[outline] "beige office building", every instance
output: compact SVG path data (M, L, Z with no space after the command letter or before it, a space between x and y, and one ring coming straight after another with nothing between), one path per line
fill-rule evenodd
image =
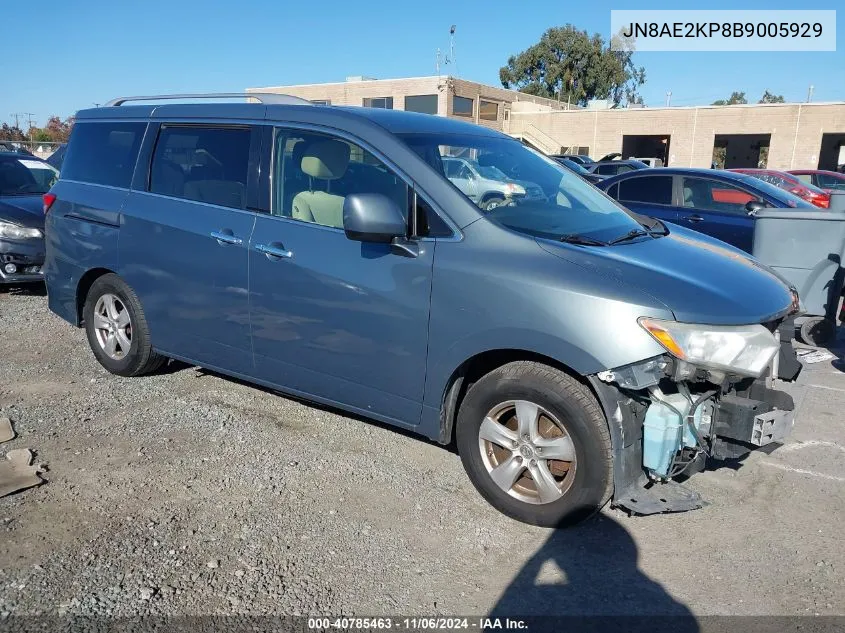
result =
M655 157L672 167L710 167L714 160L723 167L749 167L766 166L773 169L834 168L845 162L845 103L817 103L615 109L599 102L588 108L569 107L565 103L447 76L379 80L353 76L343 82L247 89L251 92L278 92L295 95L319 103L376 107L421 112L465 120L501 130L547 153L582 153L597 158L617 151L624 157Z
M364 106L419 112L451 117L502 130L507 126L514 102L549 111L568 107L564 104L560 104L553 100L446 76L429 76L425 77L378 80L364 77L348 77L345 82L332 83L249 88L246 92L271 92L288 94L322 104Z

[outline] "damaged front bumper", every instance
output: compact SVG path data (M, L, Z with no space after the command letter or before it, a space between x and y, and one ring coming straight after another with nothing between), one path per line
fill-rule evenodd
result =
M9 284L35 282L43 281L43 267L45 256L45 244L43 238L27 240L12 240L0 239L0 284Z
M720 384L713 383L714 376L705 372L679 377L671 357L658 357L634 365L605 372L589 378L608 418L614 449L614 493L612 504L635 514L685 511L702 507L704 503L698 494L676 482L674 478L682 474L686 476L704 469L707 460L738 459L754 449L784 440L792 430L794 422L794 402L790 395L775 388L777 380L794 380L801 368L791 344L792 321L782 324L781 347L765 376L757 379L722 376Z

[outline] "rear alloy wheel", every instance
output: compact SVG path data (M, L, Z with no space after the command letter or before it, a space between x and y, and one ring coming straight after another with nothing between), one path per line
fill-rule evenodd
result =
M609 432L603 413L589 388L567 373L537 362L519 361L504 365L483 377L470 387L459 409L456 431L456 442L467 474L482 496L501 512L520 521L546 527L558 527L575 523L593 514L609 500L612 490L612 465Z
M114 360L123 360L131 350L132 326L130 315L126 307L116 295L107 293L100 296L94 308L93 315L93 326L97 342L108 357Z
M156 371L167 359L155 352L152 347L147 323L137 295L120 277L114 274L106 274L96 280L89 290L83 310L84 326L91 349L100 364L111 373L123 376L136 376Z

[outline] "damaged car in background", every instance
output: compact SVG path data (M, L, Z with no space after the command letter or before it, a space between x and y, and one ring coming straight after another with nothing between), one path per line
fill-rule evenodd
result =
M776 383L795 378L800 367L790 343L799 297L781 277L746 254L711 237L632 213L558 163L499 132L455 120L392 110L319 106L291 97L253 93L249 104L163 104L120 107L127 99L78 114L59 180L45 197L48 302L52 312L85 331L93 354L105 369L120 376L143 376L172 357L289 394L380 420L457 447L467 474L481 495L500 511L523 522L545 526L572 525L610 502L637 515L694 509L703 502L673 478L702 469L706 459L736 458L757 447L781 441L793 427L793 400ZM456 157L525 183L532 195L500 196L495 205L456 186L448 171Z

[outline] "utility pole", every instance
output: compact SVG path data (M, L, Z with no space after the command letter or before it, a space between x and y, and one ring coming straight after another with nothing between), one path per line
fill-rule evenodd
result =
M670 107L671 101L672 92L670 91L669 90L666 94L666 107Z
M807 102L811 102L814 90L814 85L810 84L808 89Z
M34 116L34 113L23 113L24 115L28 117L28 129L31 143L33 140L32 133L33 125L33 121L32 117Z
M25 118L29 121L29 126L28 130L32 128L33 117L34 115L33 113L23 112L17 113L11 113L10 116L14 118L15 122L15 127L20 130L20 119ZM30 136L30 142L32 139L30 134Z

